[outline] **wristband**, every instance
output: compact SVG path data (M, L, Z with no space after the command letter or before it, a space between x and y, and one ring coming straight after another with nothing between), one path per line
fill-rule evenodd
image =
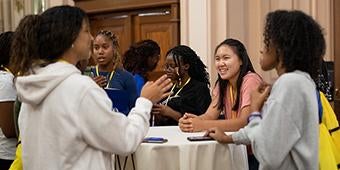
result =
M249 115L248 119L248 123L254 119L254 118L259 117L262 119L262 114L261 113L256 111L257 112L253 112Z

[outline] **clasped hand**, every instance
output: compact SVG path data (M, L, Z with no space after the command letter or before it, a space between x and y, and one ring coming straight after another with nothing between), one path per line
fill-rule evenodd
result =
M178 124L180 129L184 132L196 132L204 130L200 128L200 124L203 123L203 120L199 117L196 115L189 113L185 113L179 120L179 124Z

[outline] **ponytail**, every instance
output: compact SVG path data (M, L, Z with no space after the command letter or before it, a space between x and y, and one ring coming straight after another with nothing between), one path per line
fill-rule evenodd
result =
M34 63L39 62L38 45L38 37L41 20L41 17L38 15L26 15L20 22L18 26L15 31L11 48L11 53L10 66L14 75L16 76L21 75L27 75L32 68Z

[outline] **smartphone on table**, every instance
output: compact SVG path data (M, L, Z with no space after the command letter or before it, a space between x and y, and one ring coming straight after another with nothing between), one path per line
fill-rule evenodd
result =
M164 143L168 141L168 140L162 137L148 137L144 138L142 142L145 143Z
M208 136L191 136L186 138L190 141L203 141L214 140L212 137Z

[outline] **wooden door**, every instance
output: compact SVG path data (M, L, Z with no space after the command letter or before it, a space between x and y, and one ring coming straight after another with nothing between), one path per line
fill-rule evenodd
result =
M120 47L120 54L123 54L129 47L132 43L147 39L151 39L157 42L161 49L160 60L156 68L152 73L148 75L148 80L154 80L164 73L163 68L167 51L171 48L179 44L179 4L177 1L165 3L161 1L159 2L154 2L150 7L146 6L132 7L134 5L130 3L131 9L116 9L113 11L105 11L92 13L89 15L91 31L94 36L101 30L110 30L118 36ZM94 65L93 59L89 64ZM80 0L78 5L81 5Z

